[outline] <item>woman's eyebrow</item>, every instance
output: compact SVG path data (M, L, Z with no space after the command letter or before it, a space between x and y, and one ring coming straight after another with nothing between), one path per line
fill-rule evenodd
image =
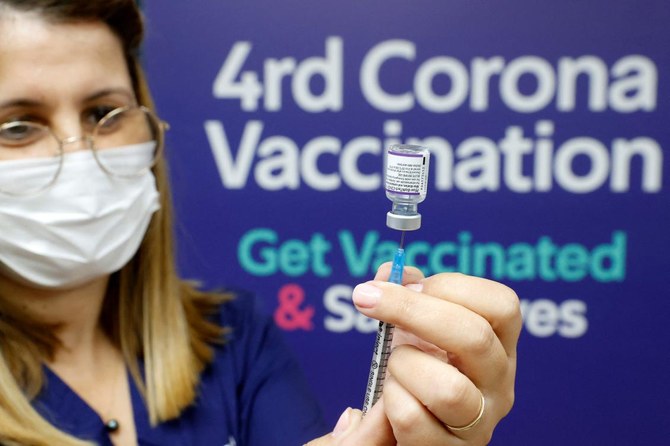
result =
M95 100L103 98L107 96L116 95L122 95L126 97L131 101L135 102L135 97L133 93L126 88L119 87L121 88L107 88L96 92L91 95L86 97L85 100L86 102L91 101L95 101Z
M19 99L11 99L0 103L0 109L4 108L17 107L33 107L42 106L43 104L42 102L30 99L17 98Z
M108 96L119 95L126 97L131 103L136 101L134 94L126 88L118 87L120 88L106 88L96 92L84 98L84 102L91 102ZM39 100L24 98L13 98L0 102L0 109L15 107L38 107L46 105Z

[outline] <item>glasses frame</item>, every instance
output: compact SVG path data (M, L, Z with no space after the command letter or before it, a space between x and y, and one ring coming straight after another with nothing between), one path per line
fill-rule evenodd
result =
M158 117L152 110L145 106L139 105L129 105L113 109L97 122L92 132L81 136L74 136L61 139L56 134L50 126L34 122L26 121L15 121L6 124L0 125L0 131L7 127L12 126L27 125L35 128L39 128L49 133L55 140L58 144L58 153L54 155L58 157L58 165L55 173L51 181L38 189L26 193L5 191L0 187L0 194L12 196L26 196L38 194L48 189L54 185L60 176L64 162L65 146L79 141L83 141L87 149L92 151L96 163L104 173L110 176L118 178L132 178L141 176L154 167L164 152L165 132L170 129L170 124ZM156 123L156 144L155 153L152 164L133 174L121 174L109 170L100 159L98 155L98 148L95 147L95 137L98 128L103 126L112 119L120 114L133 110L139 110L143 112Z

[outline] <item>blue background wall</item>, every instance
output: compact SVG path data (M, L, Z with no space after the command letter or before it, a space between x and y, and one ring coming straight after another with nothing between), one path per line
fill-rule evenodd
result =
M412 262L429 273L451 269L493 278L512 286L521 297L525 322L520 341L516 406L494 435L494 445L667 444L670 385L668 263L670 203L668 199L668 89L670 8L665 0L505 0L269 1L265 0L164 2L149 0L144 4L148 19L148 37L144 58L161 116L173 125L167 141L177 212L181 272L202 281L208 286L239 286L257 291L296 351L331 423L346 406L361 407L376 324L357 315L349 300L352 287L372 277L377 262L388 259L400 235L384 227L389 204L380 182L382 148L394 141L423 141L434 149L428 198L420 207L424 227L407 237ZM284 320L285 302L299 304L298 310L313 317Z

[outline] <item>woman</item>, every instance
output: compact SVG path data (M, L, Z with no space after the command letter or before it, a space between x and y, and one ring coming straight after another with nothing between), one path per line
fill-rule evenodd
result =
M201 292L177 277L173 259L170 205L164 162L160 155L165 124L156 117L136 54L142 37L142 20L133 0L0 0L0 444L13 445L155 444L160 445L293 445L324 434L317 408L272 324L254 313L252 300L240 292L234 296ZM438 445L486 445L495 427L512 406L520 318L517 295L499 283L445 273L424 279L416 269L407 268L404 287L383 282L389 272L385 265L374 280L355 288L353 299L361 313L397 324L396 343L383 396L363 419L359 411L346 409L333 432L313 441L312 445Z

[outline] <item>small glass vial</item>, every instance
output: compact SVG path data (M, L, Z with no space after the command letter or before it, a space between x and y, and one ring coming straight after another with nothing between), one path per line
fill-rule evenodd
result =
M423 146L402 144L404 145L391 145L386 151L385 170L385 182L386 196L393 202L391 211L387 213L387 226L393 229L407 231L418 230L421 225L421 216L418 212L418 204L426 199L430 156L429 149Z

